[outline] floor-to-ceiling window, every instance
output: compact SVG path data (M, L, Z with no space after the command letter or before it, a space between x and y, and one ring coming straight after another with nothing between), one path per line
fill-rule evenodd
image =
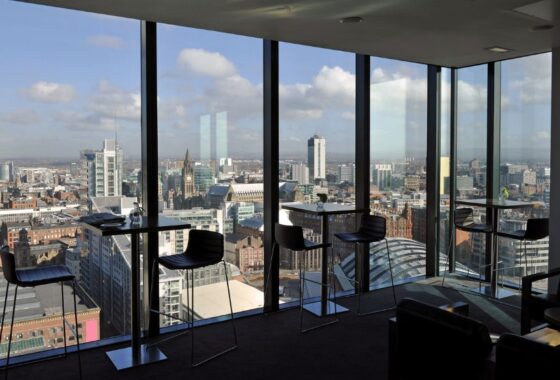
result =
M190 222L193 228L215 231L224 234L226 268L221 264L195 270L195 315L199 320L230 313L225 280L227 270L234 312L261 308L264 302L263 291L264 252L263 243L263 209L262 40L163 24L158 24L158 120L160 201L162 214ZM186 320L186 278L183 274L160 267L160 310ZM160 233L160 256L182 253L188 245L188 230ZM161 316L161 327L181 322L172 318Z
M395 280L405 280L425 274L426 212L426 159L427 125L427 73L425 65L404 62L374 57L371 60L371 78L370 95L371 99L370 186L370 210L372 214L383 216L387 224L387 234L393 266L393 273ZM390 285L390 274L387 260L385 243L370 244L370 284L372 288Z
M440 272L444 271L448 269L448 262L447 257L450 253L451 248L450 243L451 221L450 205L451 203L451 135L451 69L446 68L442 68L441 75L441 85L440 110L441 114L440 129L440 155L439 160L440 172L438 180L439 185L437 189L440 198L439 211L439 242L438 246L439 254Z
M528 218L548 218L550 205L550 170L551 64L551 54L547 53L502 62L501 84L502 83L500 154L500 189L507 189L509 199L534 202L533 208L505 210L500 213L499 230L507 232L526 229ZM517 285L521 276L546 270L548 266L548 238L527 242L526 247L522 242L501 237L499 241L499 254L503 269L501 279L510 284ZM546 289L546 283L536 283L539 288Z
M107 211L128 214L138 193L137 176L140 164L140 57L137 21L3 0L0 4L0 42L2 46L0 101L0 184L2 206L0 217L2 243L10 246L18 268L66 264L76 277L78 284L78 332L82 344L130 333L130 242L128 236L99 238L83 228L78 218L92 212ZM19 288L11 355L16 355L63 347L64 335L61 314L60 286L56 284L33 288ZM4 356L7 350L9 329L5 327L0 344L0 356ZM65 284L66 313L72 312L72 288ZM0 275L0 296L3 301L7 283ZM66 329L68 344L73 345L76 341L70 330ZM14 286L9 289L8 304L11 308Z
M487 168L486 164L487 134L487 65L480 65L458 70L457 97L457 161L455 183L457 200L471 198L484 198L486 194L486 184ZM481 233L472 233L456 230L455 240L456 264L456 270L461 273L472 275L477 277L485 271L481 269L485 261L485 235ZM474 221L485 223L486 209L482 208L473 208Z
M329 237L322 236L320 218L282 209L282 204L293 203L313 204L320 200L319 194L325 194L328 202L355 204L354 120L355 104L355 55L336 51L281 43L279 49L279 60L280 130L279 134L280 172L280 223L303 226L306 239L318 242L327 237L333 244L332 253L335 261L337 277L337 290L353 290L354 273L353 246L341 243L334 236L335 232L353 231L356 227L354 214L329 217ZM287 302L299 298L299 260L305 259L306 278L320 279L321 263L321 250L317 249L303 254L284 250L280 254L280 302ZM319 296L319 286L307 281L304 297Z

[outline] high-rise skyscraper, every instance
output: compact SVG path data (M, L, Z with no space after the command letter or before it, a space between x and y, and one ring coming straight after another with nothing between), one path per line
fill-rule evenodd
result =
M298 183L302 185L309 184L309 170L308 168L305 164L301 163L299 164L294 164L290 165L290 171L291 179L297 181L298 181Z
M211 145L211 115L208 114L200 116L200 160L205 163L211 159L211 154L212 150Z
M228 131L227 112L223 111L216 114L216 151L215 156L216 160L228 158Z
M204 164L207 161L224 159L228 158L228 116L226 111L211 114L207 114L200 116L200 159Z
M83 162L82 168L86 171L85 176L87 178L88 196L91 197L122 196L123 155L122 150L114 139L105 139L101 150L85 150L81 152L81 158Z
M337 178L339 182L346 182L350 184L354 184L355 178L355 164L345 164L341 165L338 165L337 170Z
M391 188L392 168L390 164L375 164L372 175L373 183L378 186L378 190L386 190Z
M308 157L309 177L311 181L315 180L317 177L322 179L326 178L326 141L322 136L315 135L308 140Z
M440 159L440 177L439 184L440 188L439 190L441 195L445 194L445 179L450 176L450 157L448 156L441 156Z

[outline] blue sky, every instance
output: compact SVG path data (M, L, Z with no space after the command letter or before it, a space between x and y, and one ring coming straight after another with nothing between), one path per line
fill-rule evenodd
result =
M2 47L0 99L0 139L2 159L33 158L77 158L81 149L100 147L102 139L114 137L116 128L126 157L138 158L140 132L139 21L53 8L4 0L0 0L0 43ZM262 158L262 40L168 25L158 25L159 122L160 126L159 145L161 158L181 157L187 147L197 156L200 137L200 116L224 111L228 113L228 149L233 158ZM282 43L280 47L280 105L281 121L280 152L284 158L305 158L307 138L316 133L327 138L327 158L333 160L351 160L354 153L354 54ZM372 159L387 160L413 156L421 158L425 157L426 113L426 66L373 57L372 62ZM547 155L549 148L550 112L549 97L550 55L543 55L504 63L503 91L504 105L502 119L506 130L503 157L529 156L535 159ZM459 159L484 154L484 143L480 136L485 127L485 84L484 68L471 68L460 71Z

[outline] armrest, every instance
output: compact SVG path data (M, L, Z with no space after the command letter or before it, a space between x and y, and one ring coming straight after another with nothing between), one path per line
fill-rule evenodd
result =
M529 333L531 330L531 325L532 313L531 309L532 299L532 284L537 281L560 275L560 268L555 268L546 272L542 272L531 275L526 276L522 278L521 303L521 334L523 335Z
M531 290L531 284L534 282L548 278L560 275L560 266L559 268L555 268L550 270L547 272L541 272L523 277L522 280L522 284L523 289L529 288L527 289Z

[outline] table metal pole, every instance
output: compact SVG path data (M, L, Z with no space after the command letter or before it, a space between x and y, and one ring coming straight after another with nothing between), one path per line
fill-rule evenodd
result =
M492 206L492 228L491 237L492 241L491 248L491 266L490 276L491 296L496 298L498 294L497 291L497 254L498 250L497 243L498 216L498 208Z
M322 215L322 223L321 227L322 233L322 242L324 245L322 249L322 255L321 276L322 276L321 283L322 281L321 290L321 315L324 316L328 314L328 274L328 249L327 244L329 240L328 215L326 213Z
M131 236L131 308L132 317L131 315L131 343L133 359L134 363L140 360L140 341L141 337L140 316L140 295L139 288L140 284L139 277L140 279L139 268L139 233L132 233Z

